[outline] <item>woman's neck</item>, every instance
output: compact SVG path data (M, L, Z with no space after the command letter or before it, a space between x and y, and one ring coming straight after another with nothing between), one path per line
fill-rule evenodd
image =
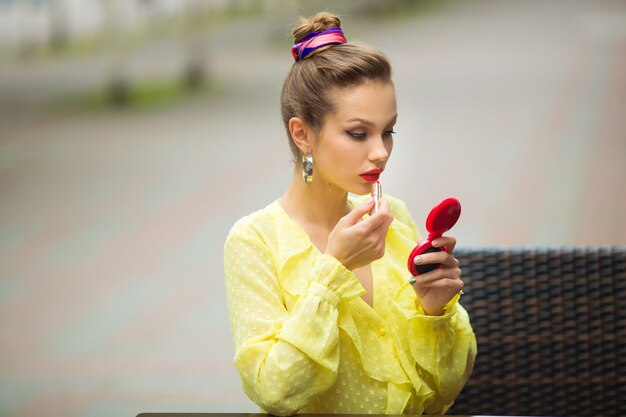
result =
M279 200L279 202L285 211L295 220L304 225L320 227L329 231L333 229L339 220L349 212L351 208L345 191L321 181L314 180L310 183L304 183L301 172L297 170L292 178L292 180L286 192Z

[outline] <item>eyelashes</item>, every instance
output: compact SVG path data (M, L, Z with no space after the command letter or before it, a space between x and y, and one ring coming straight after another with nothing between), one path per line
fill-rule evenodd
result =
M345 130L346 134L353 138L358 140L362 140L366 139L368 135L366 132L359 131L355 131ZM383 137L389 137L397 133L393 130L385 130L383 133Z
M364 139L368 136L367 135L365 132L349 131L346 131L346 134L355 139L363 140Z

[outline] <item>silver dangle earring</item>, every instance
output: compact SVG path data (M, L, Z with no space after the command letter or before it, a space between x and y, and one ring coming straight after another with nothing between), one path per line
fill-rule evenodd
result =
M309 183L312 182L313 174L313 157L311 154L307 154L302 156L303 178L305 183Z

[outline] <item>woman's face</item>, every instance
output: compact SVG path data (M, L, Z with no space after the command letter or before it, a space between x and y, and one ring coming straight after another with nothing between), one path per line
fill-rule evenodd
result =
M323 181L329 186L348 192L361 195L369 193L371 189L371 182L375 181L385 167L393 147L393 130L397 116L395 90L392 83L368 82L358 86L334 91L332 97L337 111L327 115L324 124L312 141L314 164L314 179Z

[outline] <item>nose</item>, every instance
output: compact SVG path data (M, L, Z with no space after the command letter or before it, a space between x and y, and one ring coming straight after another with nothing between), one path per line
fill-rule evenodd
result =
M391 142L385 141L382 137L378 137L372 140L372 146L370 150L370 155L369 159L373 162L386 162L390 156L391 148Z

